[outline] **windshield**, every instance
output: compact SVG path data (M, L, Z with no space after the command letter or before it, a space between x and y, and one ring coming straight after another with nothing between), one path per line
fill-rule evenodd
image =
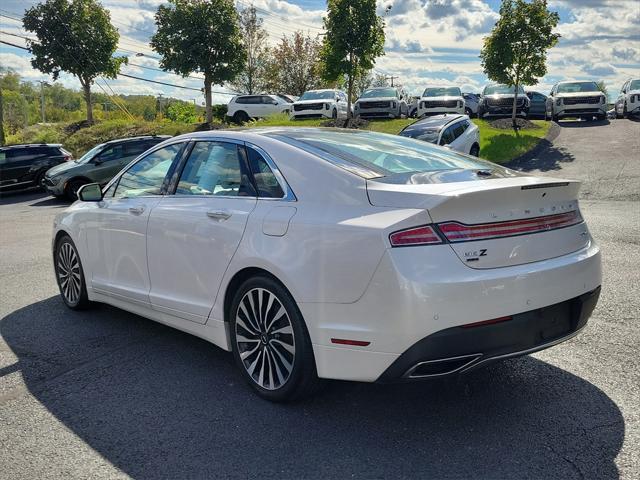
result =
M599 90L597 84L594 82L574 82L570 83L559 84L557 90L558 93L571 93L594 92L598 92Z
M105 145L106 144L99 144L87 152L81 157L79 159L75 160L75 163L86 163L90 161L100 150L102 150Z
M426 88L423 94L423 97L431 97L452 96L461 96L461 92L460 88L456 87L444 87L440 88Z
M308 100L327 99L331 99L335 98L335 91L306 91L298 100Z
M491 85L493 86L488 86L484 88L483 95L506 94L514 94L514 87L503 85ZM518 94L525 94L523 87L519 85L518 90Z
M376 89L370 89L365 91L360 97L361 98L387 97L397 97L397 90L393 88L378 88Z
M496 167L493 164L465 156L422 141L401 136L370 132L344 132L309 129L301 130L274 132L274 135L295 141L303 149L307 146L320 150L349 163L365 168L383 177L406 173L420 173L453 170L483 169Z
M629 88L629 90L640 90L640 80L635 80L631 81Z

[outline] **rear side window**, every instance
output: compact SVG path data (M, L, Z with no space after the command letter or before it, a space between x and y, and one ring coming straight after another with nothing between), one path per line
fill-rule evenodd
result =
M258 104L262 103L261 101L261 97L259 96L246 96L242 97L238 97L235 102L238 104Z
M447 145L451 143L455 140L456 137L454 133L454 126L448 126L442 134L440 142L440 145Z
M246 149L250 168L255 181L258 196L264 198L284 198L284 193L275 175L262 155L252 148L248 147Z
M124 156L123 154L124 146L121 144L117 145L111 146L101 152L96 158L100 160L101 162L105 162L112 161L120 159Z
M123 153L123 157L130 157L139 155L145 151L151 146L147 139L146 141L129 142L124 144Z
M193 148L183 170L175 194L187 195L238 196L253 196L254 192L247 175L243 168L238 145L231 143L210 141L212 142L197 142Z

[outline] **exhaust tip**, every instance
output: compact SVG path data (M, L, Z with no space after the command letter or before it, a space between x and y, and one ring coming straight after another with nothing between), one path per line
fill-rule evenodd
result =
M482 353L473 354L425 361L417 363L407 371L403 377L409 379L425 378L442 376L455 373L469 366L481 357Z

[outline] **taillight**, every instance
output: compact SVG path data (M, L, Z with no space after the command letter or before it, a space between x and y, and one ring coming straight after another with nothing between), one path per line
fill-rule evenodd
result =
M63 159L65 162L70 161L72 160L72 156L68 155L65 155L63 158Z
M439 229L449 242L460 242L474 240L481 240L541 232L571 226L582 222L583 220L579 212L574 210L570 212L528 219L484 224L468 225L456 222L449 222L438 224Z
M392 247L417 245L436 244L442 243L442 240L431 226L422 226L394 232L389 236Z

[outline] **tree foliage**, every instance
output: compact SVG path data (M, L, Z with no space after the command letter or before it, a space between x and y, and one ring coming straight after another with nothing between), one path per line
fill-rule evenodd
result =
M332 81L345 74L348 79L348 111L350 116L351 102L355 78L372 69L376 58L384 54L384 21L376 14L376 0L328 0L328 15L323 19L326 32L321 53L321 58L323 67L322 74L325 80Z
M239 17L232 0L170 0L168 5L160 5L155 16L157 31L152 37L150 42L153 49L161 55L160 65L162 69L173 71L183 76L196 72L204 73L204 87L206 111L206 120L209 124L213 121L211 98L211 84L220 84L233 81L242 70L247 58L246 50L243 44L239 24Z
M267 79L266 87L271 92L300 96L304 91L322 86L318 61L321 47L321 43L315 38L298 31L289 37L283 36L278 44L270 50L266 75Z
M195 123L197 119L196 107L193 103L176 101L168 105L166 113L166 117L170 120L175 122L184 123Z
M547 72L546 61L547 51L557 44L560 35L553 32L559 21L559 16L557 12L549 12L546 0L533 0L529 2L524 0L503 0L500 9L500 16L489 36L485 37L480 56L484 71L491 80L514 87L514 93L520 85L535 85L540 77L544 76ZM515 128L516 105L514 101L512 116Z
M24 14L23 23L25 30L36 34L37 40L27 42L33 57L31 61L34 68L51 75L56 81L61 71L70 73L78 78L83 89L86 106L86 117L89 122L93 122L93 114L90 88L96 77L101 76L115 78L122 63L126 63L126 57L114 57L119 38L118 30L111 24L109 12L96 0L47 0L28 9Z
M233 83L232 81L232 87L239 92L249 94L263 93L267 85L266 73L267 69L269 52L266 43L267 37L267 33L263 26L263 20L257 16L256 8L253 5L244 9L240 13L240 27L242 36L242 40L247 53L246 62L243 69Z

